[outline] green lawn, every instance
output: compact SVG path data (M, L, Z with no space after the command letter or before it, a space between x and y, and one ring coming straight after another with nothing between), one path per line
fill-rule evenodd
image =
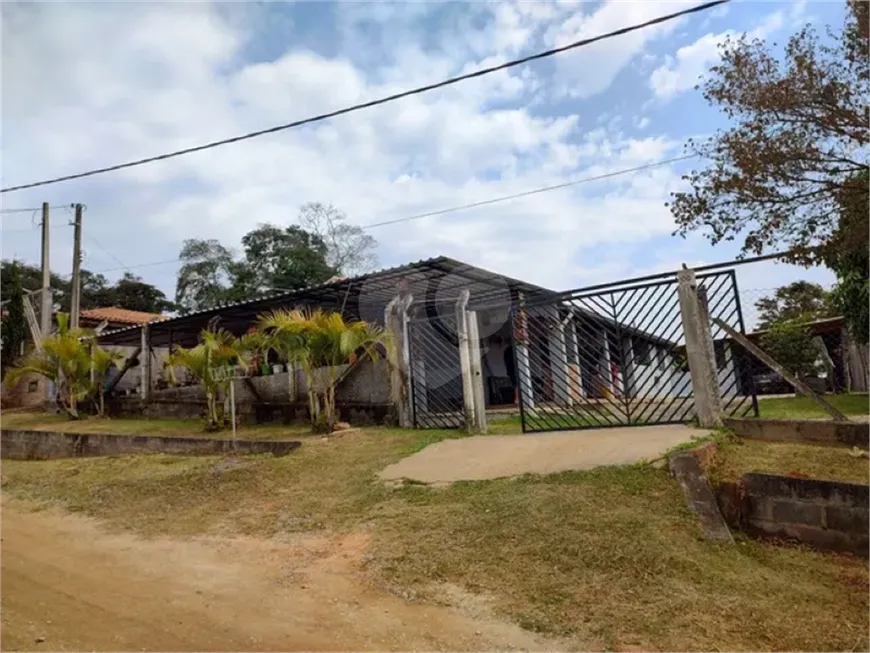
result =
M777 419L831 418L821 407L808 397L796 397L768 398L758 397L760 418ZM825 399L845 415L870 415L870 402L868 402L868 394L856 394L825 395Z
M868 641L867 561L741 539L735 547L705 542L679 487L666 471L639 466L455 484L442 490L413 485L390 487L378 482L375 474L385 466L442 439L460 435L454 431L412 431L378 428L330 439L306 438L300 450L288 456L206 457L147 455L49 461L2 461L2 489L9 495L63 506L145 535L197 535L273 537L289 531L349 532L364 527L373 537L364 571L373 582L419 600L436 600L445 582L491 598L496 611L529 629L562 635L578 650L849 650Z

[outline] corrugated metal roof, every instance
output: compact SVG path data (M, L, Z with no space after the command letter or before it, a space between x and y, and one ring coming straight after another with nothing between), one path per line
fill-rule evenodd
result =
M229 303L180 316L154 321L149 324L153 347L191 342L214 316L221 316L221 326L240 325L230 330L242 331L241 322L253 323L258 315L266 311L300 305L321 306L343 311L356 318L382 319L384 305L398 294L413 293L416 305L452 303L461 290L468 289L471 296L470 307L509 303L511 290L533 295L548 294L552 291L443 256L439 256L385 269L351 278L332 279L325 283L289 292L278 293L248 301ZM102 333L99 341L111 344L134 344L138 341L140 325Z

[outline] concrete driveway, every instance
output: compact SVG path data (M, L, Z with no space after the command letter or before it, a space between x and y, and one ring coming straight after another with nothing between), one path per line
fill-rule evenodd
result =
M709 430L677 425L662 425L568 431L533 435L477 436L438 442L384 469L379 475L384 481L406 479L436 484L467 480L482 480L514 476L528 473L547 474L570 470L583 470L606 465L626 465L657 458L676 445L708 434Z

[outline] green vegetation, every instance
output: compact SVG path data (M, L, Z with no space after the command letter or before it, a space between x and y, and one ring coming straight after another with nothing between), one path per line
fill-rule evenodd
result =
M60 312L57 316L58 332L43 339L41 348L32 350L5 374L4 383L10 386L16 385L24 375L31 373L41 375L56 384L58 403L68 416L75 419L88 412L95 412L101 416L104 411L104 378L109 366L120 357L116 352L102 349L90 336L87 330L69 327L69 315Z
M720 448L716 457L712 474L714 478L722 480L737 480L749 472L758 472L866 484L870 483L870 467L866 458L845 447L826 447L806 444L769 442L731 438L719 442Z
M37 462L3 461L2 476L4 494L57 504L146 535L242 534L267 538L291 531L349 532L363 527L373 535L364 570L372 581L421 600L437 600L445 582L492 599L493 608L527 628L564 636L576 649L766 649L849 650L867 640L868 581L866 561L747 540L730 547L704 541L678 487L665 471L639 466L455 484L443 490L412 484L389 488L375 477L387 464L460 432L373 429L337 438L308 437L298 452L282 458L259 456L228 458L151 455Z
M809 397L793 397L761 398L758 399L760 417L770 419L794 419L831 418L824 410ZM825 399L845 415L865 416L870 414L870 407L867 394L844 394L840 395L826 395Z

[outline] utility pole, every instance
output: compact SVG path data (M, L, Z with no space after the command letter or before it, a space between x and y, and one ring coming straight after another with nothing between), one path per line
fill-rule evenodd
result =
M53 301L50 283L50 261L49 238L50 231L49 218L49 202L42 202L42 233L41 266L42 277L40 319L40 340L48 336L52 326ZM35 344L40 347L40 342Z
M75 204L74 240L73 257L73 264L71 286L71 306L70 327L77 328L79 323L81 296L81 281L80 277L81 259L81 239L82 217L82 204Z

